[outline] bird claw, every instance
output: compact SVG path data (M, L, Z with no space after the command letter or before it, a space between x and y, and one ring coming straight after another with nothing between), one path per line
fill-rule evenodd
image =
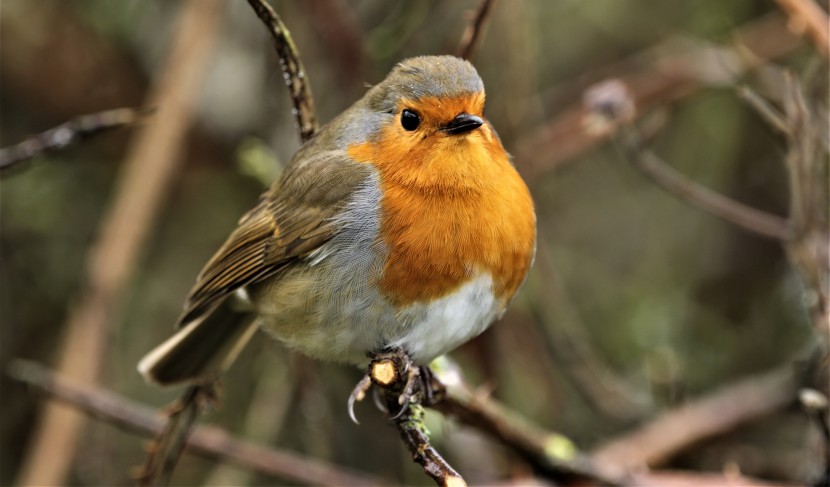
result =
M411 404L431 404L433 400L432 379L432 373L429 368L416 365L404 350L396 348L372 354L372 359L367 372L355 387L348 401L348 408L349 416L355 424L359 424L354 413L354 404L364 399L372 384L378 385L380 389L393 395L397 392L397 404L401 407L390 419L399 419ZM381 401L376 388L373 398L376 405L386 414L390 413L389 402Z
M358 383L353 390L349 397L347 405L349 417L356 424L360 424L354 412L354 404L361 401L365 398L366 394L371 387L372 383L369 373L367 373Z

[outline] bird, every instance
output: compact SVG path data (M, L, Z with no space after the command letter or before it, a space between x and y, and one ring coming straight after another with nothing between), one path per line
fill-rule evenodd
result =
M177 321L175 333L141 359L137 368L147 381L162 385L211 383L217 381L260 327L291 349L317 359L365 366L374 352L400 350L420 367L482 333L503 314L530 270L536 249L536 217L532 197L491 123L484 117L485 95L483 82L471 62L452 56L421 56L398 62L383 81L369 88L364 96L324 126L295 153L280 177L266 190L200 272Z

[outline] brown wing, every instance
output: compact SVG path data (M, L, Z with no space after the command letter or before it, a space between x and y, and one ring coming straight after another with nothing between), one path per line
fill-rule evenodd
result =
M352 161L341 152L323 152L306 161L298 161L287 169L283 177L261 196L258 204L244 216L228 239L202 270L185 304L184 310L177 323L179 327L212 310L230 294L241 287L271 277L287 266L323 245L337 232L337 226L333 219L341 210L349 198L370 173L369 167Z

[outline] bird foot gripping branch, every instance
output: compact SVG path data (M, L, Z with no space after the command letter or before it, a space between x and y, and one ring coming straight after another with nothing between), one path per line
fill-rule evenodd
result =
M410 404L427 406L433 404L443 391L443 387L435 381L432 371L426 366L419 366L414 363L407 352L400 348L391 348L370 354L370 362L366 373L355 387L348 401L348 412L351 419L358 424L354 411L354 404L363 400L374 383L386 397L386 401L381 401L376 396L376 404L386 412L392 415L390 419L398 419L408 408Z

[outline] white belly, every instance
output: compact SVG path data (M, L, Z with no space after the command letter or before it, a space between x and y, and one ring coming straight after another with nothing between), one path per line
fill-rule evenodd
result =
M502 304L494 297L492 289L492 279L488 276L479 276L464 285L453 293L429 304L415 304L398 313L404 325L401 330L401 334L390 345L402 347L419 363L431 361L435 357L448 352L483 332L490 324L500 316L503 310Z

